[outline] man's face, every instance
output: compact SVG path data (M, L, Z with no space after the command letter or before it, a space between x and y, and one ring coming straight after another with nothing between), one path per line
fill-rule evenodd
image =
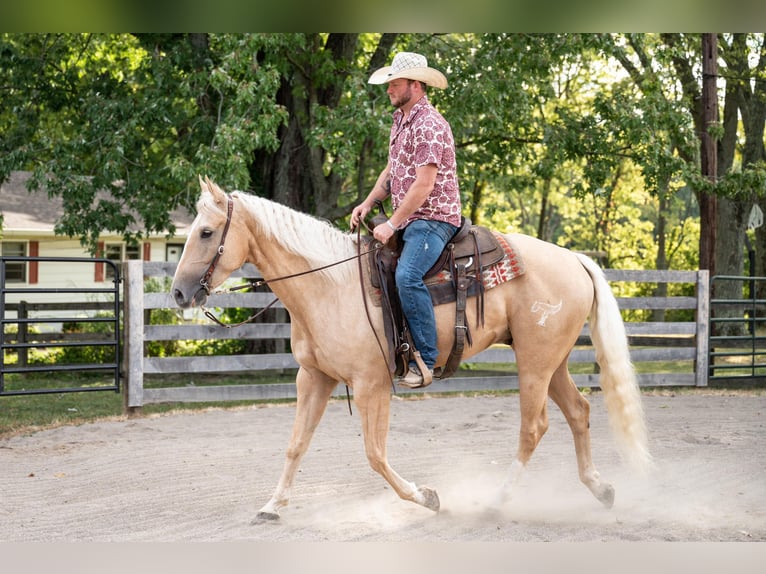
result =
M396 108L400 108L410 102L412 98L412 86L414 82L406 79L395 79L388 83L387 93L389 96L391 104Z

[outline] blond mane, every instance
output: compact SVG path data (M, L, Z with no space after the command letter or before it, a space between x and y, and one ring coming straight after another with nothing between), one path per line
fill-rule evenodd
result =
M239 199L256 222L265 239L276 241L287 251L304 257L311 268L318 268L357 255L357 242L353 235L340 230L327 221L298 211L270 200L239 191L235 191L230 195ZM340 281L346 281L355 277L358 273L358 266L353 261L331 267L321 272L325 277ZM198 212L214 210L221 213L221 207L214 202L209 194L203 194L197 206Z

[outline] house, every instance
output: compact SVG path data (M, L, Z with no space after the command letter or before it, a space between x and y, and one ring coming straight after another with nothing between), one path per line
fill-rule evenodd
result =
M74 258L87 258L91 256L78 239L59 236L54 233L54 226L63 209L61 198L48 198L44 191L30 192L26 187L31 173L18 171L12 173L7 181L0 186L0 211L3 217L0 241L3 256ZM37 261L22 262L5 261L5 288L38 287L42 288L73 287L86 289L103 287L113 283L114 270L111 265L100 262L85 264L74 263L67 266L64 273L60 264ZM164 234L155 234L148 237L138 247L127 245L120 235L105 233L99 239L99 256L116 262L132 259L142 259L146 261L178 261L194 216L180 208L171 214L176 229L174 237L169 238Z

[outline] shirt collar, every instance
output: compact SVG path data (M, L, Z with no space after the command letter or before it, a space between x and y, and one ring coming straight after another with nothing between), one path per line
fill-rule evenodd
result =
M420 110L428 106L429 104L428 100L427 95L424 94L421 99L416 102L413 106L409 114L407 119L407 123L410 123ZM396 109L393 114L396 123L400 125L403 113L400 109Z

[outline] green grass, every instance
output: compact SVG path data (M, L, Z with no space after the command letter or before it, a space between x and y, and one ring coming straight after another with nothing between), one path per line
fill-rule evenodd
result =
M0 396L0 437L65 425L80 424L100 419L125 417L122 393L107 391L44 394L36 395ZM144 383L147 388L188 385L221 385L281 383L294 383L294 373L289 372L285 374L247 375L179 375L147 376ZM56 382L51 384L51 374L33 375L5 375L6 389L35 388L49 388L54 384L62 388L83 386L83 379L87 385L95 386L112 384L111 380L98 378L92 375L56 373ZM181 410L199 410L212 407L231 408L254 404L259 401L228 401L208 403L179 403L153 404L142 407L142 413L146 415ZM462 365L456 376L498 376L516 373L516 366L490 363L471 363ZM692 372L692 362L669 361L635 364L637 373L666 373ZM575 363L569 366L573 374L595 373L595 365L584 363ZM735 384L727 388L738 388Z
M122 394L111 390L82 392L0 396L0 437L71 424L81 424L95 420L125 416ZM6 375L5 390L28 388L66 388L83 386L82 374L56 373L56 381L52 384L49 373L40 376L30 375ZM194 385L217 385L288 382L294 382L294 374L258 376L228 375L227 377L198 375L194 376ZM152 414L184 409L193 410L215 407L231 408L252 404L257 401L228 401L208 403L172 403L147 405L142 408L142 414ZM145 382L147 387L178 386L190 383L189 376L165 376L154 379L148 376ZM87 382L88 386L111 385L112 381L90 376Z
M75 393L63 393L39 395L0 396L0 436L68 424L76 424L100 418L122 415L122 396L114 391L105 391L101 392Z

